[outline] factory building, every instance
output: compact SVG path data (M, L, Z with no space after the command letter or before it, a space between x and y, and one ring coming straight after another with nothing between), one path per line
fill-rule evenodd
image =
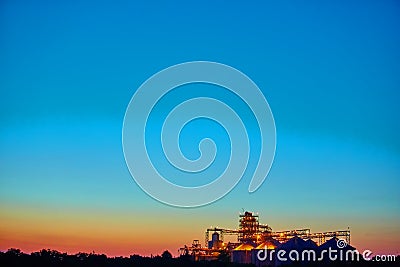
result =
M211 227L205 230L205 246L202 246L198 240L194 240L192 246L185 246L179 250L182 255L190 256L194 260L219 260L221 255L225 256L228 255L231 261L237 263L250 263L254 264L258 267L265 266L281 266L293 263L293 260L281 261L273 253L280 250L289 253L294 250L299 256L304 251L310 254L310 257L318 257L322 250L337 247L338 238L342 238L348 247L341 249L345 251L355 249L350 245L350 229L344 230L328 232L312 233L310 229L303 229L280 231L273 231L269 225L260 223L258 214L247 211L239 214L239 229L232 229L216 227ZM224 242L224 239L227 235L234 236L237 241L233 242ZM327 242L326 238L331 238ZM310 259L304 260L309 261Z

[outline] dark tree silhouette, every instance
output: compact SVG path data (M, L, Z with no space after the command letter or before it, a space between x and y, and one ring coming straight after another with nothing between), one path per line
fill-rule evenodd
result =
M167 250L166 250L162 253L161 257L164 259L172 259L172 254Z

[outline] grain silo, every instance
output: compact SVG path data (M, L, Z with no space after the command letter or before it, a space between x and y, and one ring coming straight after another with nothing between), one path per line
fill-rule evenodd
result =
M274 263L273 256L274 252L271 251L274 251L280 244L280 242L276 240L271 238L263 242L256 247L251 251L251 262L258 267L261 266L273 266L273 261Z
M236 247L232 252L232 262L239 263L251 263L251 250L255 248L255 244L251 242L246 242L248 243L243 243Z

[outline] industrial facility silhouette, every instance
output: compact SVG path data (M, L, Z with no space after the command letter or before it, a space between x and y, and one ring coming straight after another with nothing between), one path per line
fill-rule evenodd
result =
M199 240L194 240L190 246L186 245L179 249L181 255L189 257L194 261L213 260L220 260L225 257L225 260L237 263L251 263L257 266L278 266L293 263L293 260L289 259L282 261L274 255L264 255L265 260L256 255L282 250L288 253L293 250L299 253L305 250L309 250L315 252L315 262L323 249L331 249L347 251L356 249L350 245L350 229L325 232L312 233L310 229L301 229L281 231L273 231L269 225L260 223L258 214L247 211L239 214L239 229L230 229L218 227L213 227L206 229L205 236L204 245L201 244ZM228 235L237 236L237 242L225 242L224 237ZM337 242L341 238L345 246L339 248ZM330 259L324 259L325 262Z

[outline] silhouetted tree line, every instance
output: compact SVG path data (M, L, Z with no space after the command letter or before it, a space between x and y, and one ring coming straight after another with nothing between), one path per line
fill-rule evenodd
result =
M222 267L226 266L233 267L242 267L251 266L253 265L228 263L219 261L201 262L195 262L191 261L190 257L183 256L174 259L169 251L164 251L161 256L145 257L138 255L132 255L129 257L108 257L104 254L88 253L79 253L71 255L54 250L47 249L43 249L39 251L28 254L21 252L21 250L12 248L5 252L0 252L0 267L48 267L52 266L69 267L92 267L133 267L137 266L144 267L159 267L166 266L189 267Z
M169 251L164 251L161 256L145 257L138 255L132 255L129 257L108 257L104 254L88 253L79 253L71 255L66 253L62 253L55 250L45 249L29 254L21 252L21 250L12 248L5 252L0 252L0 266L5 267L48 267L52 266L77 267L83 266L90 267L132 267L136 266L147 267L161 267L166 266L189 267L255 267L251 264L242 264L232 263L227 261L228 257L224 257L217 261L202 261L194 262L189 255L173 258ZM353 267L386 266L400 266L400 256L397 256L395 261L391 262L378 262L374 261L362 262L342 262L324 263L318 262L305 264L304 262L294 263L286 266L306 266L310 267L319 266L349 266Z

